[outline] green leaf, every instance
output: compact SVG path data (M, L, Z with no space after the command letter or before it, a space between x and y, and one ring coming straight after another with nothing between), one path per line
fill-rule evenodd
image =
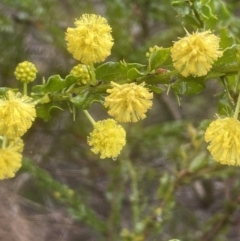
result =
M216 61L213 66L212 70L216 72L228 74L235 74L239 71L240 67L240 45L234 44L234 45L228 48L223 52L223 56Z
M223 28L219 30L220 44L220 48L223 50L230 47L234 45L235 43L234 37L230 34L228 29L227 28Z
M181 78L176 81L171 87L175 92L177 94L184 95L188 95L197 94L201 92L205 87L205 77L189 77L185 78Z
M171 1L173 2L171 4L175 11L180 15L187 15L189 14L191 10L190 8L189 1L187 0L179 0L175 1Z
M224 116L232 116L233 114L234 107L232 103L230 101L227 95L223 95L225 96L219 100L218 105L218 114Z
M63 79L58 75L54 75L50 77L47 82L42 88L43 91L46 92L50 92L62 90L64 87L65 86L64 83Z
M65 83L66 87L68 87L73 84L79 81L80 78L76 76L70 74L66 76L65 79Z
M55 105L57 104L50 103L46 103L48 104L44 104L36 107L36 111L37 117L41 118L45 121L47 121L51 119L51 110L55 109L64 110L59 106Z
M104 102L104 96L100 94L90 94L84 103L82 107L84 109L89 109L94 102L100 103L102 106Z
M195 1L194 3L194 6L198 13L201 17L201 18L204 22L206 30L207 29L214 29L218 22L218 19L216 15L214 14L215 10L214 1L210 0L203 0L199 1Z
M166 73L159 73L161 74L156 73L152 74L148 74L142 77L141 80L142 81L146 82L148 84L169 84L170 82L170 80L174 74L173 75L170 71L168 74L168 72Z
M164 48L160 49L154 52L150 55L149 62L150 71L159 67L167 60L170 55L170 48Z
M147 88L148 90L152 90L151 91L156 93L159 94L164 91L164 89L158 86L150 85L148 85Z
M68 75L65 80L63 79L58 75L53 75L48 79L47 84L43 86L42 90L45 92L49 92L62 91L63 89L68 87L74 83L76 83L77 77L76 77L72 75Z
M44 94L42 88L43 90L43 85L35 85L32 89L32 93L42 95Z
M94 93L89 93L91 92L87 91L82 94L72 98L69 100L77 107L83 109L89 109L92 104L92 103L97 102L101 104L105 103L104 102L104 98L103 95Z
M201 152L192 160L190 165L188 169L189 169L190 172L196 172L201 169L208 164L207 160L206 159L207 154L204 150L203 152Z
M99 80L101 80L106 83L107 82L114 81L123 80L128 78L128 71L131 69L136 68L136 70L142 71L145 66L140 64L134 63L130 63L128 64L124 62L108 62L104 64L97 67L96 72L96 78Z
M131 80L135 80L137 78L145 75L145 74L140 72L135 68L130 69L127 73L127 78Z
M67 88L73 84L76 83L79 78L75 76L71 75L66 76L66 77L67 78L63 79L58 75L52 75L54 76L50 76L46 84L42 85L37 85L33 87L32 91L33 93L42 95L49 92L61 92L66 88Z
M160 181L160 183L159 187L157 191L157 195L159 198L163 198L161 197L165 196L166 193L171 186L172 179L171 178L169 174L165 173L160 177L159 183Z
M225 73L216 72L211 70L210 69L210 73L209 71L208 73L205 77L206 80L220 77L225 75Z
M79 108L84 109L83 107L85 102L86 102L87 99L89 95L90 94L88 90L86 91L85 92L80 94L81 95L77 95L77 96L70 99L70 100L75 106Z

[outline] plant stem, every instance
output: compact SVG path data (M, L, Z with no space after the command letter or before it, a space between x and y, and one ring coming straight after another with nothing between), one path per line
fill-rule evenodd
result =
M240 106L240 92L239 94L236 107L235 109L234 116L232 116L236 119L238 119L239 110Z
M72 109L73 117L73 121L77 120L76 119L76 108L73 104L73 111Z
M27 85L28 85L25 81L23 84L23 95L27 95Z
M97 82L94 69L93 63L90 64L90 69L91 83L92 85L96 85L97 83Z
M6 136L3 136L2 139L2 149L6 148L7 139Z
M89 120L92 124L94 127L96 123L95 121L92 117L87 110L83 110L83 111Z

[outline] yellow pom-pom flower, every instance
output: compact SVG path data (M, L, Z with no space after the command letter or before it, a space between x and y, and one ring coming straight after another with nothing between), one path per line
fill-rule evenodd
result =
M28 83L34 81L36 79L36 75L38 71L37 71L36 67L33 63L26 61L23 62L18 64L14 72L16 79L23 83Z
M108 114L114 117L117 121L122 122L135 122L146 117L145 113L151 108L152 102L153 94L148 91L144 86L145 84L143 83L139 85L135 84L136 83L124 84L120 85L114 82L111 82L112 89L108 89L107 92L111 94L105 98L104 106L109 109Z
M5 98L4 97L0 99L0 135L5 135L8 139L13 139L17 137L21 137L31 126L36 116L36 113L35 106L32 102L31 98L27 96L23 96L19 93L14 93L13 91L9 90Z
M76 28L68 28L66 34L67 47L68 51L72 54L74 58L80 61L84 64L89 64L104 61L106 57L110 55L110 52L113 45L113 40L111 34L111 28L108 24L105 18L94 14L84 14L80 19L75 21Z
M122 126L118 125L115 120L111 119L107 119L105 120L96 122L94 126L94 130L93 131L88 138L88 144L92 147L91 150L96 154L100 153L100 158L102 159L107 158L111 158L115 159L120 153L123 147L126 143L126 135L125 131Z
M21 155L23 148L23 141L19 138L13 139L15 140L10 141L6 148L0 148L0 179L6 179L14 177L16 172L18 171L22 164L22 153Z
M228 118L220 118L212 122L207 129L205 134L205 138L206 142L210 142L208 149L212 155L214 160L222 164L233 165L240 165L240 121L234 118L226 117Z
M87 84L90 80L90 76L86 65L81 64L77 64L79 65L74 66L70 72L70 74L75 75L73 76L79 77L79 81L77 83L81 85L82 84Z
M171 49L171 54L173 62L174 67L185 77L190 75L197 76L202 76L206 75L211 68L215 60L222 56L222 51L219 50L219 43L220 39L209 31L202 32L196 32L192 34L187 33L187 36L174 43L173 47Z

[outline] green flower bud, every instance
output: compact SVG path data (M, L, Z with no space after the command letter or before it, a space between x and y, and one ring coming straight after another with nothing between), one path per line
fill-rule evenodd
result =
M156 45L152 47L150 47L148 52L146 52L146 56L148 60L149 59L151 55L152 54L158 50L162 48L163 47L160 47Z
M36 75L38 71L37 71L36 67L33 63L26 61L19 63L16 68L14 72L14 74L17 80L23 83L28 83L34 81L36 79Z
M86 84L90 81L90 77L88 71L87 66L82 64L77 64L79 65L74 66L70 72L70 74L75 75L73 76L79 77L79 79L78 84L80 85L82 84Z

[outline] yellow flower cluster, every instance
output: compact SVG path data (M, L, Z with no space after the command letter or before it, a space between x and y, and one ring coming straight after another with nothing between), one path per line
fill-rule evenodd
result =
M18 66L16 68L14 73L17 80L21 81L19 82L28 83L34 81L36 78L37 71L36 67L33 63L26 61L23 62L18 64Z
M79 77L78 85L79 84L85 84L89 83L90 79L90 76L86 65L81 64L77 64L79 65L74 66L70 72L70 74L75 75L73 76Z
M23 142L20 138L31 126L33 121L36 117L36 113L34 104L32 103L32 99L26 96L23 96L19 93L15 93L10 90L6 94L6 96L0 99L0 133L2 144L1 142L0 155L0 179L4 179L14 177L16 172L21 166L22 155L23 147Z
M6 179L14 177L16 172L18 171L21 166L22 158L22 154L21 154L23 150L23 142L20 138L16 138L8 143L8 145L4 148L0 148L0 179Z
M220 164L235 165L240 165L240 123L237 119L228 117L226 118L218 119L212 122L207 129L205 134L205 138L206 142L210 142L208 149L212 155L215 161L222 163Z
M134 83L128 84L124 84L120 85L114 82L111 82L112 89L108 89L106 93L111 93L105 98L105 102L104 106L109 109L108 114L114 117L117 121L122 122L136 122L141 119L143 119L146 117L145 112L152 107L152 102L153 94L148 91L144 86L144 83L138 85Z
M104 61L106 57L110 55L110 52L113 45L113 40L111 34L111 28L108 24L105 18L94 14L83 14L81 18L75 21L76 28L68 28L66 33L67 49L73 56L76 59L87 65L90 64Z
M96 122L94 126L94 130L93 131L88 138L88 144L93 147L90 149L96 154L100 153L100 158L102 159L107 158L111 158L115 159L119 154L123 147L126 143L126 135L125 131L121 126L117 124L115 120L111 119L107 119L105 120Z
M211 68L215 60L222 56L222 51L219 51L219 43L220 39L209 31L203 32L196 32L192 34L187 33L187 36L174 43L173 47L171 49L171 54L173 62L174 67L185 77L190 75L197 76L202 76L206 75Z
M26 96L22 96L20 93L16 93L16 94L12 91L9 90L6 97L1 99L0 100L0 135L5 136L10 139L13 139L17 137L20 137L31 127L32 123L36 116L36 112L34 104L32 103L32 99Z

